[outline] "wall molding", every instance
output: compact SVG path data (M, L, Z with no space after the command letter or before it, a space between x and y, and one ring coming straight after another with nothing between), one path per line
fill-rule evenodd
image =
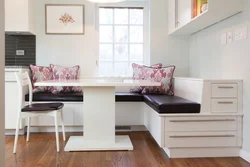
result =
M250 163L250 153L244 150L240 150L240 157L246 161Z

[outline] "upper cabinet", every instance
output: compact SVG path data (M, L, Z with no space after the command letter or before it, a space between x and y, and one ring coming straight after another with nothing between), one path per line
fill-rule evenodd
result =
M240 12L243 10L243 0L168 0L168 11L169 35L189 35L194 33L216 23L231 16Z
M34 4L33 4L35 0L5 0L5 29L6 33L10 33L10 34L14 33L27 34L35 34L35 18L34 20L35 15L33 11L34 7Z

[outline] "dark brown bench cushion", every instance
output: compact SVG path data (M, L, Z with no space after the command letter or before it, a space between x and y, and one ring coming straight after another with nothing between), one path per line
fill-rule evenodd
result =
M82 102L83 100L83 94L81 93L61 93L57 94L47 93L34 93L33 96L33 101L36 102L74 102ZM115 96L116 102L143 102L143 97L141 94L137 93L132 93L128 92L126 93L116 93L116 98ZM28 93L25 97L25 101L29 101L29 96Z
M128 92L124 93L116 93L116 102L143 102L143 95L139 94L141 93L135 93Z
M188 113L186 114L193 113L200 113L200 104L181 98L180 97L164 95L142 95L138 93L133 93L127 92L129 93L116 93L116 102L144 102L154 109L157 112L161 114L177 114ZM61 93L57 94L47 93L34 93L33 96L33 101L36 102L82 102L83 100L83 94L81 93ZM28 101L29 97L28 93L25 97L25 100Z
M144 101L151 107L156 111L161 114L175 114L188 113L186 114L193 113L200 113L200 104L175 96L159 95L144 95Z
M83 101L83 97L82 93L60 93L56 94L48 93L33 93L33 101L36 102L56 102L54 101L60 102L58 101L63 102L81 102ZM26 95L25 96L25 101L29 101L29 94L28 94Z

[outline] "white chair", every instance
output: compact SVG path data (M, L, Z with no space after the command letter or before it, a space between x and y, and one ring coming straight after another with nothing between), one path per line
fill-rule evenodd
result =
M15 137L13 153L16 153L18 138L20 123L21 119L26 118L28 118L27 132L27 136L26 140L29 141L30 129L30 125L31 117L44 116L50 116L54 117L55 124L56 144L57 152L59 152L59 145L58 124L58 118L60 119L62 126L63 139L65 142L65 134L63 120L63 116L62 109L64 105L63 103L35 103L37 104L32 103L33 95L32 90L32 86L30 78L28 73L26 72L21 74L17 73L15 74L17 79L19 93L18 96L19 100L18 109L18 115L17 120ZM29 91L29 105L24 106L23 101L24 96L23 91L23 87L28 85Z

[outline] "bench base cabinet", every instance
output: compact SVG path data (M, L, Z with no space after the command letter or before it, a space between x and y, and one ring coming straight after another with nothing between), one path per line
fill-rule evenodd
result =
M239 152L242 145L242 115L221 115L209 114L205 115L197 114L193 114L192 116L183 114L160 115L151 108L149 106L145 105L144 109L145 113L145 124L147 128L158 144L163 148L170 158L178 158L201 157L218 157L239 156Z
M116 102L116 125L128 126L133 125L143 125L144 122L143 117L144 119L143 114L144 114L142 108L143 102L135 102L137 103L131 102ZM82 127L83 123L83 114L84 106L82 102L64 102L63 115L64 113L64 123L67 130L67 127ZM53 118L45 117L39 116L41 117L33 118L31 120L31 126L34 127L54 127L54 122ZM133 115L133 117L130 116ZM78 130L78 128L75 129Z

